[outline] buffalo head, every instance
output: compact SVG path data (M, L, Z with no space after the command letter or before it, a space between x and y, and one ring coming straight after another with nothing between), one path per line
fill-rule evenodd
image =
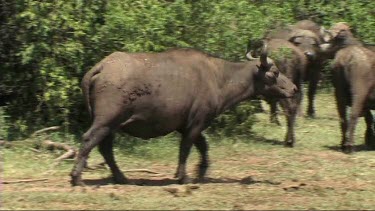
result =
M260 64L257 66L258 70L256 76L261 83L262 88L260 90L260 94L265 96L272 97L283 98L292 97L297 92L297 88L294 83L283 74L279 72L281 71L274 64L273 60L267 56L267 44L264 44L260 54L260 58L253 57L252 51L247 52L246 57L249 61L259 60Z
M311 61L315 60L317 56L317 54L319 50L319 43L320 45L319 37L313 32L309 30L299 29L295 29L291 32L289 40L288 38L288 40L296 46L300 48L308 59Z
M325 54L325 56L329 58L333 58L337 51L349 45L362 45L360 41L355 38L350 29L350 27L347 23L343 22L340 22L335 24L328 30L327 30L330 35L329 39L325 40L325 43L321 44L320 46L321 52Z

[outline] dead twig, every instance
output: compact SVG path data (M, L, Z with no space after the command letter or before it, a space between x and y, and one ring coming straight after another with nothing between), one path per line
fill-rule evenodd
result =
M2 181L1 183L5 184L9 184L22 183L37 182L42 181L46 181L49 179L45 178L41 178L43 179L26 179L22 180L8 181Z
M153 174L157 174L162 175L161 173L153 171L146 169L130 169L122 171L125 172L141 172Z
M77 154L77 150L75 148L63 143L58 143L48 140L46 140L42 142L42 146L49 150L53 150L57 149L60 150L64 150L67 152L65 153L59 157L54 160L59 162L66 159L70 159L75 158L76 154Z
M44 128L43 129L35 131L31 136L33 137L36 136L36 135L47 131L56 130L60 129L60 126L54 126L50 127Z

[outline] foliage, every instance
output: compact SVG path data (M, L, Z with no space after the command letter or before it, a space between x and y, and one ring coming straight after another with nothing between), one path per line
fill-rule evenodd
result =
M345 21L350 24L358 37L369 43L375 43L375 39L372 33L375 27L374 1L357 0L336 2L308 0L274 1L242 0L235 1L227 0L197 0L115 0L109 1L93 0L87 1L79 0L51 1L0 0L0 56L1 60L0 89L0 105L7 103L4 115L8 116L6 129L12 138L27 134L41 127L56 125L62 125L67 133L81 132L89 124L79 85L82 76L97 62L105 56L114 51L142 52L159 51L174 47L194 47L230 60L238 61L243 60L248 40L260 39L267 30L282 25L290 24L298 20L309 18L326 26L339 21ZM253 119L242 116L254 113L254 103L236 108L218 118L213 128L219 129L227 125L238 125L251 128ZM228 131L235 128L229 127Z

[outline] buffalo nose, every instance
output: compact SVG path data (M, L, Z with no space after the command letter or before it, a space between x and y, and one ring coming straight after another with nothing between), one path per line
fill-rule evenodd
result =
M293 89L294 93L298 92L298 88L294 85Z
M314 53L309 51L305 51L304 54L309 58L314 58L315 54Z

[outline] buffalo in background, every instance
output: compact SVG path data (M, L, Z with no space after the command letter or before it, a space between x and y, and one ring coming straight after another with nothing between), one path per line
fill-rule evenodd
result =
M344 23L337 23L332 26L330 30L332 37L328 44L325 44L325 51L329 57L334 58L332 63L333 83L335 90L335 97L339 116L342 135L341 147L343 151L349 153L354 151L354 138L355 128L359 117L364 115L366 124L365 141L366 146L371 149L375 149L374 122L371 110L375 109L375 52L367 48L356 38L353 35L348 24ZM347 107L351 107L351 110L348 121L347 117Z
M265 99L270 105L270 121L280 125L277 116L277 103L279 102L285 113L287 122L287 130L285 138L285 146L293 147L295 143L295 132L294 132L296 117L300 108L303 93L302 84L305 80L309 82L308 95L308 107L307 112L309 117L314 117L315 113L314 106L314 99L324 62L321 52L320 45L330 38L330 35L324 28L313 22L308 20L302 20L291 26L278 28L266 34L264 39L269 43L269 50L271 55L276 54L273 58L280 71L295 83L299 91L292 99L283 99L279 100L273 99ZM250 41L248 45L248 54L257 54L260 44Z

